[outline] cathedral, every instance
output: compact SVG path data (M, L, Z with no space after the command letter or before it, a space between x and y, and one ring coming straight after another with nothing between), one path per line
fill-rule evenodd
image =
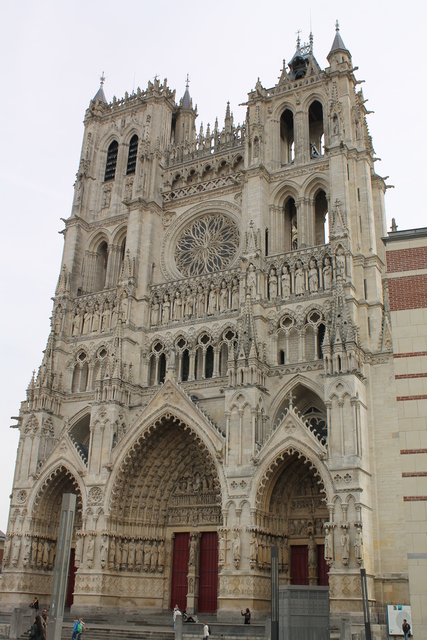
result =
M236 620L247 606L257 621L270 614L271 546L279 548L279 584L329 586L331 616L360 618L362 610L361 567L367 570L369 599L374 613L383 611L385 603L409 604L407 560L389 305L385 271L385 179L375 172L375 155L366 120L366 102L338 25L324 69L314 57L313 40L298 42L275 87L264 88L259 80L247 96L245 122L236 125L228 103L223 124L196 127L197 111L187 85L182 99L156 77L145 89L108 102L102 84L85 113L83 141L70 216L64 222L64 249L52 309L51 330L40 367L31 379L17 420L20 434L4 557L1 597L3 611L25 604L36 594L41 602L49 603L63 493L77 494L77 509L72 540L67 602L75 610L168 612L175 603L191 612L217 613L218 620Z

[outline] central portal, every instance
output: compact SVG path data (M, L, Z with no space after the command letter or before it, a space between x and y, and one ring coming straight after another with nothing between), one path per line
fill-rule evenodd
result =
M174 534L172 568L171 593L171 609L177 604L182 612L185 609L192 612L214 613L217 609L218 587L218 536L216 531L197 533L182 532ZM198 547L198 551L190 551L193 545Z

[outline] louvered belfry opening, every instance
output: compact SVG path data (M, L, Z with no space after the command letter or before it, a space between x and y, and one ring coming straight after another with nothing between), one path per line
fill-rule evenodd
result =
M114 140L110 145L107 152L107 159L105 173L104 181L109 181L115 179L115 175L117 162L118 150L118 142Z

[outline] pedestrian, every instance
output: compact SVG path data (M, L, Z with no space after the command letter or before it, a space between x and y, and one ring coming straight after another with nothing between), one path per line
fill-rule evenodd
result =
M182 615L180 610L178 606L178 604L176 604L174 608L173 615L173 626L175 631L176 617Z
M79 623L78 618L79 617L75 616L73 626L71 637L71 640L76 640L78 631L78 625Z
M82 619L83 618L79 618L78 623L77 629L77 633L76 640L81 640L82 633L85 631L85 624Z
M403 621L402 628L402 630L404 634L404 640L408 640L408 639L410 635L410 629L411 629L410 625L405 618Z
M248 607L245 611L241 610L241 615L244 616L244 624L250 624L251 614L249 609Z
M208 637L209 639L210 633L209 627L207 623L208 622L204 622L203 625L203 640L207 640Z
M43 636L44 640L46 640L47 636L48 617L46 608L42 610L41 620L43 628Z
M29 606L34 609L36 615L38 615L39 611L39 604L37 596L35 596Z
M43 626L41 621L41 617L38 615L36 615L33 623L30 630L29 635L30 640L43 640Z

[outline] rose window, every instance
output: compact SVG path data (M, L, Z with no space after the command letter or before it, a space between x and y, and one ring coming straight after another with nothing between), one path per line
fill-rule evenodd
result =
M234 259L237 253L239 241L239 232L235 223L229 218L221 214L207 214L194 221L183 230L178 239L175 248L174 255L176 266L184 276L195 276L225 269Z

